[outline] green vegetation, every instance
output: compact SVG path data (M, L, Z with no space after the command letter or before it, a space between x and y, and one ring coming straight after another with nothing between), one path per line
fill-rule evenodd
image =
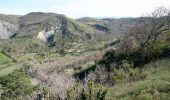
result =
M9 58L11 57L7 55L2 52L0 52L0 76L6 75L9 74L15 70L15 69L19 69L20 67L16 64L15 64L13 59Z
M129 66L125 61L124 63L124 67L128 67L129 68L123 69L114 69L111 73L115 76L111 76L115 79L107 80L107 84L111 84L108 82L113 82L114 80L114 84L113 86L103 85L93 82L92 81L87 84L90 84L86 86L89 86L84 88L84 87L80 85L74 87L67 92L67 96L69 99L67 100L76 100L76 98L79 98L79 100L84 100L88 99L93 100L95 99L100 100L105 100L103 99L110 100L158 100L168 100L170 97L170 71L169 64L170 66L170 59L169 57L161 60L155 61L144 65L143 68L136 68L138 69L131 68L127 66ZM97 92L105 93L100 95L105 98L99 99L96 98L98 98L99 95L96 96L95 93L99 93ZM107 90L106 92L106 88L108 88Z
M74 87L71 89L67 91L67 100L104 100L106 99L107 89L101 85L99 84L95 84L94 82L90 81L89 81L87 85L87 87L78 86Z
M0 76L6 75L11 73L12 72L16 69L19 69L19 66L16 64L15 63L16 60L14 59L8 54L4 52L0 51Z
M96 66L91 66L85 70L84 70L74 75L78 77L82 80L86 81L87 79L92 80L96 83L104 84L105 87L111 87L108 91L107 98L115 100L156 100L154 99L161 100L168 100L170 97L170 83L169 79L170 73L169 63L170 59L170 50L169 45L170 41L169 32L169 27L162 27L170 24L165 22L170 21L170 20L163 18L159 16L160 18L153 16L153 18L148 18L149 22L145 17L139 24L139 26L133 27L124 39L120 44L116 50L111 50L107 51L101 60L94 65ZM166 10L161 8L160 8L153 13L161 13L159 11ZM148 28L147 25L149 25L153 28ZM168 19L170 16L167 15ZM83 80L82 78L83 75Z
M169 93L170 85L170 67L169 69L170 62L170 58L167 58L162 60L150 63L151 64L146 64L142 70L143 73L145 73L145 78L141 80L132 82L127 82L127 81L116 85L111 88L110 91L110 95L108 95L109 97L118 100L116 99L123 100L143 100L155 100L153 99L162 100L168 100L170 97L170 91Z
M5 64L11 62L12 60L8 57L2 53L0 51L0 65L3 64Z
M17 69L21 68L17 65L14 64L10 65L0 66L0 76L1 76L7 75L11 73L16 69Z
M14 17L19 20L19 27L18 33L14 35L11 39L4 40L0 40L0 100L21 100L25 99L48 100L169 100L170 96L170 26L170 17L168 11L162 8L160 8L154 11L155 15L151 17L123 19L103 19L87 18L76 20L71 19L64 16L51 13L31 13L20 18ZM47 38L47 42L37 38L37 34L43 30L52 32L51 38ZM12 21L12 19L7 17L7 19L3 15L3 19ZM121 35L118 33L126 33L128 34ZM159 14L163 11L164 14ZM11 30L7 28L9 32ZM119 36L124 36L120 38Z
M34 87L31 83L30 78L24 71L20 70L16 70L10 74L9 75L0 77L0 84L3 90L3 92L1 98L3 100L10 100L13 99L11 100L23 99L21 98L27 95L29 95L34 91Z

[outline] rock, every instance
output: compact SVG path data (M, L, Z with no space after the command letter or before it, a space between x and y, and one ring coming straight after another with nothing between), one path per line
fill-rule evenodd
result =
M15 25L5 21L0 20L0 39L5 39L9 38L13 35L14 35L17 30L18 30L18 26Z
M48 31L42 30L44 31L39 32L37 38L41 39L42 40L47 42L48 38L52 36L53 34L54 36L54 30L50 30Z
M68 53L72 53L76 51L74 49L70 49L69 51L68 49Z

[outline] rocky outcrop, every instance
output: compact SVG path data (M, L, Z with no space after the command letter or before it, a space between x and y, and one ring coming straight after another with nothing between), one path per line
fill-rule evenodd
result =
M52 37L50 36L54 35L54 30L50 30L48 31L42 30L44 31L39 32L37 38L38 38L44 41L47 41L49 37Z
M54 35L57 31L58 32L61 27L61 25L58 25L55 27L50 26L52 27L47 26L49 27L47 28L46 29L41 31L41 32L38 33L37 38L43 41L48 42L53 41L55 40L51 37L54 37ZM52 39L52 40L51 41L51 39Z
M5 39L9 38L13 35L15 34L18 29L19 28L15 25L9 22L0 20L0 39Z

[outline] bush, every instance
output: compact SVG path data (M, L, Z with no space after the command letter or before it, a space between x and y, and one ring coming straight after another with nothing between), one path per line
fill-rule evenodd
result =
M6 76L1 77L0 79L0 83L4 89L4 93L3 93L1 98L6 100L7 99L17 99L17 98L31 94L34 90L35 87L32 85L29 77L26 73L21 70L15 70L14 72Z
M94 82L90 81L89 81L87 85L88 86L80 87L75 87L71 89L67 92L67 100L105 100L106 98L107 93L107 89L103 86L100 84L95 84Z

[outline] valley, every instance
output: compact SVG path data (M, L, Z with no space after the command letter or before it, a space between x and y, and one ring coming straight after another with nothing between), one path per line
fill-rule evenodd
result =
M167 9L159 8L154 11L155 15L143 17L133 18L97 18L85 17L77 19L73 19L61 14L37 12L29 13L25 15L8 15L0 14L0 100L169 100L170 96L170 52L170 11Z

